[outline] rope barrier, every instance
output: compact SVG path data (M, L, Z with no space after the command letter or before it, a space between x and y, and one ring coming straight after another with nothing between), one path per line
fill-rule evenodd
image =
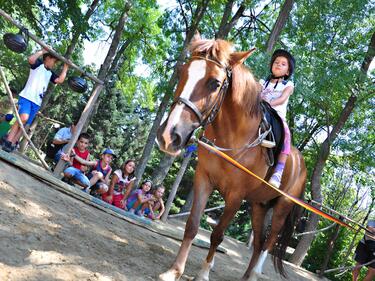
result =
M43 114L40 112L39 111L37 115L41 118L46 120L47 121L58 124L63 126L67 125L66 124L60 121L47 117Z
M323 273L329 273L337 271L343 271L338 274L334 275L338 277L342 275L349 270L354 270L352 269L360 268L364 266L366 266L374 262L375 262L375 259L372 260L366 263L358 265L352 266L340 267L332 269L325 270Z
M326 227L315 231L311 231L300 233L295 234L294 237L299 237L305 235L312 234L316 234L322 232L323 232L330 229L334 226L335 226L336 223L332 223L332 224Z
M177 214L169 215L168 218L172 218L177 217L186 216L190 214L191 212L189 211L187 212L179 213ZM226 205L221 205L219 206L206 209L202 212L205 212L203 213L211 211L218 209L224 208L225 206Z
M10 101L12 105L14 113L15 113L16 119L24 137L27 139L32 149L35 153L45 168L50 171L51 170L47 163L45 162L43 158L39 153L37 149L27 134L20 117L16 106L14 102L12 94L7 81L5 75L1 66L0 67L0 75L3 82Z

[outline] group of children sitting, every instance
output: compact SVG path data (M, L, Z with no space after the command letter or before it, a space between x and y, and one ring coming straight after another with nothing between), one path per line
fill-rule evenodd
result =
M164 203L162 198L165 190L164 185L154 189L150 180L143 181L140 188L134 190L135 175L134 177L135 165L134 160L128 160L117 170L112 173L112 168L110 165L114 157L117 157L112 150L108 148L103 151L99 160L93 161L89 160L90 154L88 149L89 141L89 135L83 132L79 137L75 146L70 155L60 153L60 157L68 163L68 167L64 170L64 176L63 181L72 184L77 184L85 191L102 200L117 207L138 215L147 217L154 220L160 219L165 210Z

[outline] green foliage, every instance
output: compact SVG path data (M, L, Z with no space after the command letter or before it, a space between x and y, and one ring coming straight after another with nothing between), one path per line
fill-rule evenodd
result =
M302 0L295 3L276 47L290 49L298 62L293 80L296 88L289 102L288 120L293 134L293 145L302 148L310 178L320 145L337 121L350 95L354 92L357 98L355 109L331 147L331 151L322 179L324 202L327 206L346 214L358 197L365 198L353 207L354 220L362 221L371 200L375 196L374 183L374 146L375 140L374 111L375 105L373 79L362 74L360 68L375 26L375 5L373 1L356 0L312 1ZM99 99L100 105L88 128L92 138L91 150L96 158L105 146L113 148L119 156L112 165L118 167L127 159L140 157L160 101L167 90L168 82L181 51L188 30L201 1L182 2L182 10L178 4L162 12L156 1L132 1L112 72L108 74L104 90ZM73 1L52 0L48 1L10 0L0 2L0 8L9 13L34 33L61 53L65 53L74 32L82 33L72 57L73 62L83 66L83 40L110 42L119 17L124 7L124 1L101 1L91 18L86 22L83 17L91 2L87 0ZM270 54L265 52L265 45L272 27L284 1L278 0L268 4L263 1L248 1L243 15L227 36L239 50L247 50L254 46L259 50L246 62L258 79L268 77ZM73 93L65 83L55 89L45 113L49 117L59 120L68 124L79 116L88 100L93 86L90 81L90 90L83 94ZM15 54L0 44L0 63L5 70L12 87L20 91L25 83L28 75L27 57L40 47L30 41L29 47L24 54ZM362 237L346 230L340 230L328 267L335 267L353 264L351 245ZM210 1L205 15L197 27L204 38L213 38L218 31L225 6L224 1ZM319 269L324 259L328 241L333 234L333 229L317 235L303 265L308 269L314 271ZM251 227L247 203L243 203L225 234L246 242ZM179 212L193 186L194 171L197 161L193 158L181 182L171 213ZM38 147L55 134L49 123L42 122L33 138ZM183 159L177 158L163 183L166 187L166 199ZM161 152L154 148L143 178L149 177L160 162ZM224 204L223 198L215 191L207 203L207 208ZM4 20L0 18L0 29L2 33L19 31ZM222 209L208 214L216 219L221 215ZM93 66L84 66L86 70L95 74L98 70ZM331 224L324 220L319 223L319 229ZM201 226L211 229L203 216ZM243 1L235 1L233 13ZM351 280L348 272L340 280ZM308 181L306 197L311 197ZM1 85L0 98L6 97ZM339 280L334 275L329 275L330 280ZM68 75L76 75L73 70Z

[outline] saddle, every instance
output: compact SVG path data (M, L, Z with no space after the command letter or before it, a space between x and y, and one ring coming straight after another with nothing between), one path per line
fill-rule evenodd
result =
M268 102L262 100L261 105L262 113L263 117L261 122L259 126L260 133L265 132L271 128L271 131L261 143L262 146L266 148L266 153L267 157L266 158L268 166L272 167L275 163L275 159L277 159L282 149L284 140L284 129L283 122L281 118L276 111L272 108Z

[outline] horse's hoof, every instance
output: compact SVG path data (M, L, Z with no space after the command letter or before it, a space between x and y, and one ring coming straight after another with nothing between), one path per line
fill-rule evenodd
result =
M168 271L163 273L159 275L158 281L176 281L180 280L181 274L180 274L175 270L168 270Z

